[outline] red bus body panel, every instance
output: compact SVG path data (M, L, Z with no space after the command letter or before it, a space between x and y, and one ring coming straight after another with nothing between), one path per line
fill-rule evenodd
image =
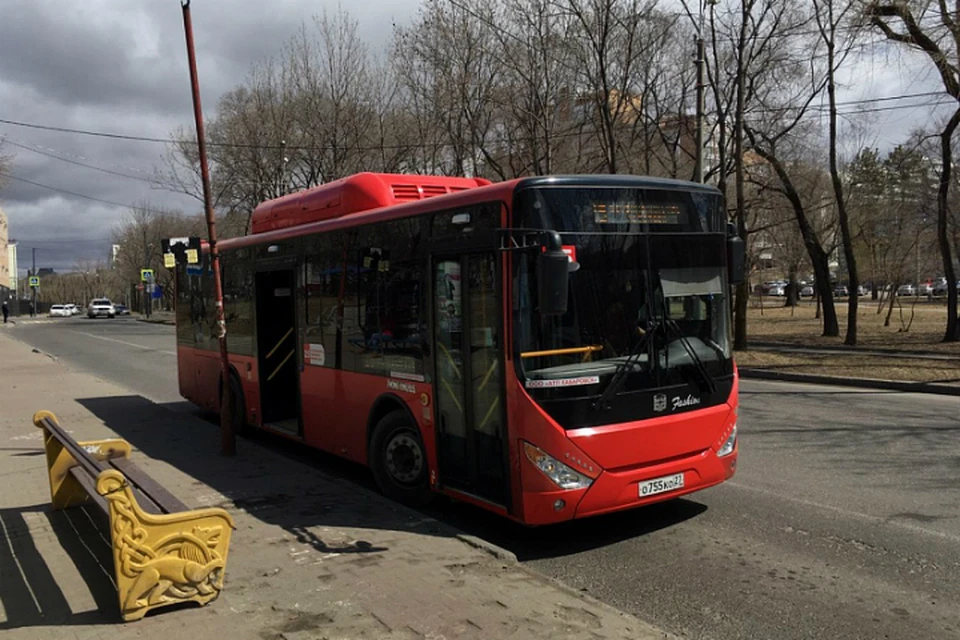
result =
M633 508L681 496L715 485L734 476L738 450L723 458L717 458L716 452L728 437L735 422L738 387L736 379L727 403L695 411L641 421L566 431L548 416L529 396L513 375L508 385L508 403L515 444L511 450L516 459L513 498L518 507L511 516L529 525L547 524L575 518ZM522 454L524 439L552 456L594 480L590 488L574 491L560 490ZM639 482L684 472L684 489L640 499L638 486ZM556 506L557 499L564 502L562 509Z
M391 174L361 173L306 190L261 203L254 210L251 221L251 232L255 234L302 225L308 223L332 219L361 212L452 193L491 184L487 179Z

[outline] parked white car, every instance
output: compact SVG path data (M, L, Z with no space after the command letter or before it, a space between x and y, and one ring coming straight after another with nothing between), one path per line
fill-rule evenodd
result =
M51 306L49 312L49 317L69 317L71 314L68 308L64 305L57 304Z
M63 306L67 309L67 310L71 316L80 314L80 310L76 304L70 303Z
M897 291L897 296L917 296L917 290L915 286L911 284L904 284L899 287Z
M115 308L112 302L109 299L103 298L92 300L88 306L87 312L88 318L105 317L110 318L114 318L116 314Z

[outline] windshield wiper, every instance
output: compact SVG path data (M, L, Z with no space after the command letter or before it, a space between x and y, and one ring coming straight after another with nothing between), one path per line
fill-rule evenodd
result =
M593 410L604 410L609 408L608 403L609 399L617 392L625 379L627 374L644 353L642 347L646 345L649 337L653 332L653 328L647 331L644 331L637 327L642 333L640 338L635 342L627 356L617 367L608 383L592 406Z
M675 321L669 318L665 318L665 325L671 330L691 359L696 369L706 386L708 390L713 394L716 390L716 385L715 381L696 352L689 340L683 333Z

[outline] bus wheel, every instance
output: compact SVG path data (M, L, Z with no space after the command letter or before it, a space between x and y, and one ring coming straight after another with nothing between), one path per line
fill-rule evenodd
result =
M403 411L398 410L386 415L375 427L371 438L370 453L370 466L377 484L384 495L399 502L414 505L423 505L428 503L433 496L429 486L426 453L416 425L411 423L409 416Z

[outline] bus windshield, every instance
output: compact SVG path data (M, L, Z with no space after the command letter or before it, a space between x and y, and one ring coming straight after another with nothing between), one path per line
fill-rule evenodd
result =
M554 399L602 395L615 375L619 394L685 384L705 389L712 386L714 380L732 375L722 209L719 197L703 197L698 203L689 192L658 192L635 189L579 189L542 189L520 195L517 210L522 227L558 229L566 249L580 265L570 276L568 311L562 316L541 316L536 309L535 254L519 255L515 261L513 313L519 371L528 390L537 397Z

